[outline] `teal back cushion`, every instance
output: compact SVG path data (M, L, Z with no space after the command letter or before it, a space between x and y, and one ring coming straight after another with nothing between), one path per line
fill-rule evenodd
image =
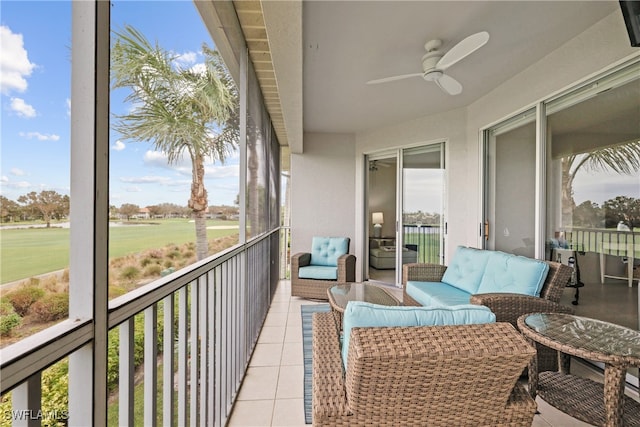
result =
M351 329L355 327L401 327L422 326L455 325L485 323L492 323L496 321L495 315L487 306L473 305L462 305L447 307L390 306L385 306L358 301L351 301L346 306L343 318L343 336L342 353L343 363L346 370Z
M476 294L489 258L493 252L490 251L458 246L455 253L446 270L441 280L444 283L448 284L471 294Z
M546 262L516 255L499 252L493 252L491 257L488 262L477 293L515 293L533 296L539 296L549 270L549 266Z
M349 238L341 237L313 237L312 242L311 257L310 264L318 266L337 266L337 261L339 257L348 253L349 249Z

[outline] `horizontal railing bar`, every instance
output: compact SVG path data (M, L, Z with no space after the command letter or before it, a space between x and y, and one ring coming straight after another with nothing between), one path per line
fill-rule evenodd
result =
M72 353L93 340L93 325L91 320L66 320L61 322L2 349L0 356L1 360L0 365L1 378L0 393L3 394L49 366Z

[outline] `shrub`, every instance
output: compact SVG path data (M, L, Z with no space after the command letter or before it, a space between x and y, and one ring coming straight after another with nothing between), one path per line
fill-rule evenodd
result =
M162 270L162 267L158 264L154 264L146 267L144 271L144 275L145 277L154 276L159 276Z
M139 276L140 275L140 271L137 267L133 266L128 266L124 268L120 274L120 277L123 279L133 280Z
M189 259L193 257L195 255L193 251L189 250L188 250L184 252L183 255L185 259Z
M167 257L171 259L181 258L181 254L179 250L173 250L167 254Z
M21 324L22 318L15 311L12 305L8 302L0 303L0 336L6 336L10 335L13 330Z
M11 292L6 296L18 315L25 316L32 304L34 303L44 296L45 291L36 285L26 285Z
M141 259L140 264L142 267L146 267L148 265L155 262L155 261L148 257L146 257Z
M167 260L164 262L164 266L167 268L169 268L173 266L174 265L172 261L171 260Z
M152 258L159 259L163 258L163 251L161 250L155 249L157 250L151 250L147 252L148 256Z
M47 322L68 317L69 307L69 296L65 293L59 293L57 294L52 294L46 298L41 299L32 305L29 312L35 319L41 322Z

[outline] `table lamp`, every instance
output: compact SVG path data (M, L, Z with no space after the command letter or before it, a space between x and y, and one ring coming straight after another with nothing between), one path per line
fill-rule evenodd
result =
M384 222L383 217L383 213L381 212L374 212L372 215L372 221L374 225L374 237L379 238L381 237L381 231L382 225Z

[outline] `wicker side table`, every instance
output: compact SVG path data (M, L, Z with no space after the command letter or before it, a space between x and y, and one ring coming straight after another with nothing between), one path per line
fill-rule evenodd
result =
M400 301L384 289L377 286L364 283L350 283L343 285L337 285L332 287L327 290L328 299L338 325L341 330L342 326L342 315L349 301L363 301L381 305L396 306L401 305Z
M559 352L561 372L543 372L538 374L536 357L532 359L529 368L529 391L534 399L537 393L543 399L556 408L576 418L591 424L602 426L640 426L640 404L624 395L625 374L628 366L640 366L640 332L599 320L559 313L537 313L520 316L517 322L521 333L532 341L538 342ZM570 355L605 364L604 385L591 380L569 374L568 355Z

